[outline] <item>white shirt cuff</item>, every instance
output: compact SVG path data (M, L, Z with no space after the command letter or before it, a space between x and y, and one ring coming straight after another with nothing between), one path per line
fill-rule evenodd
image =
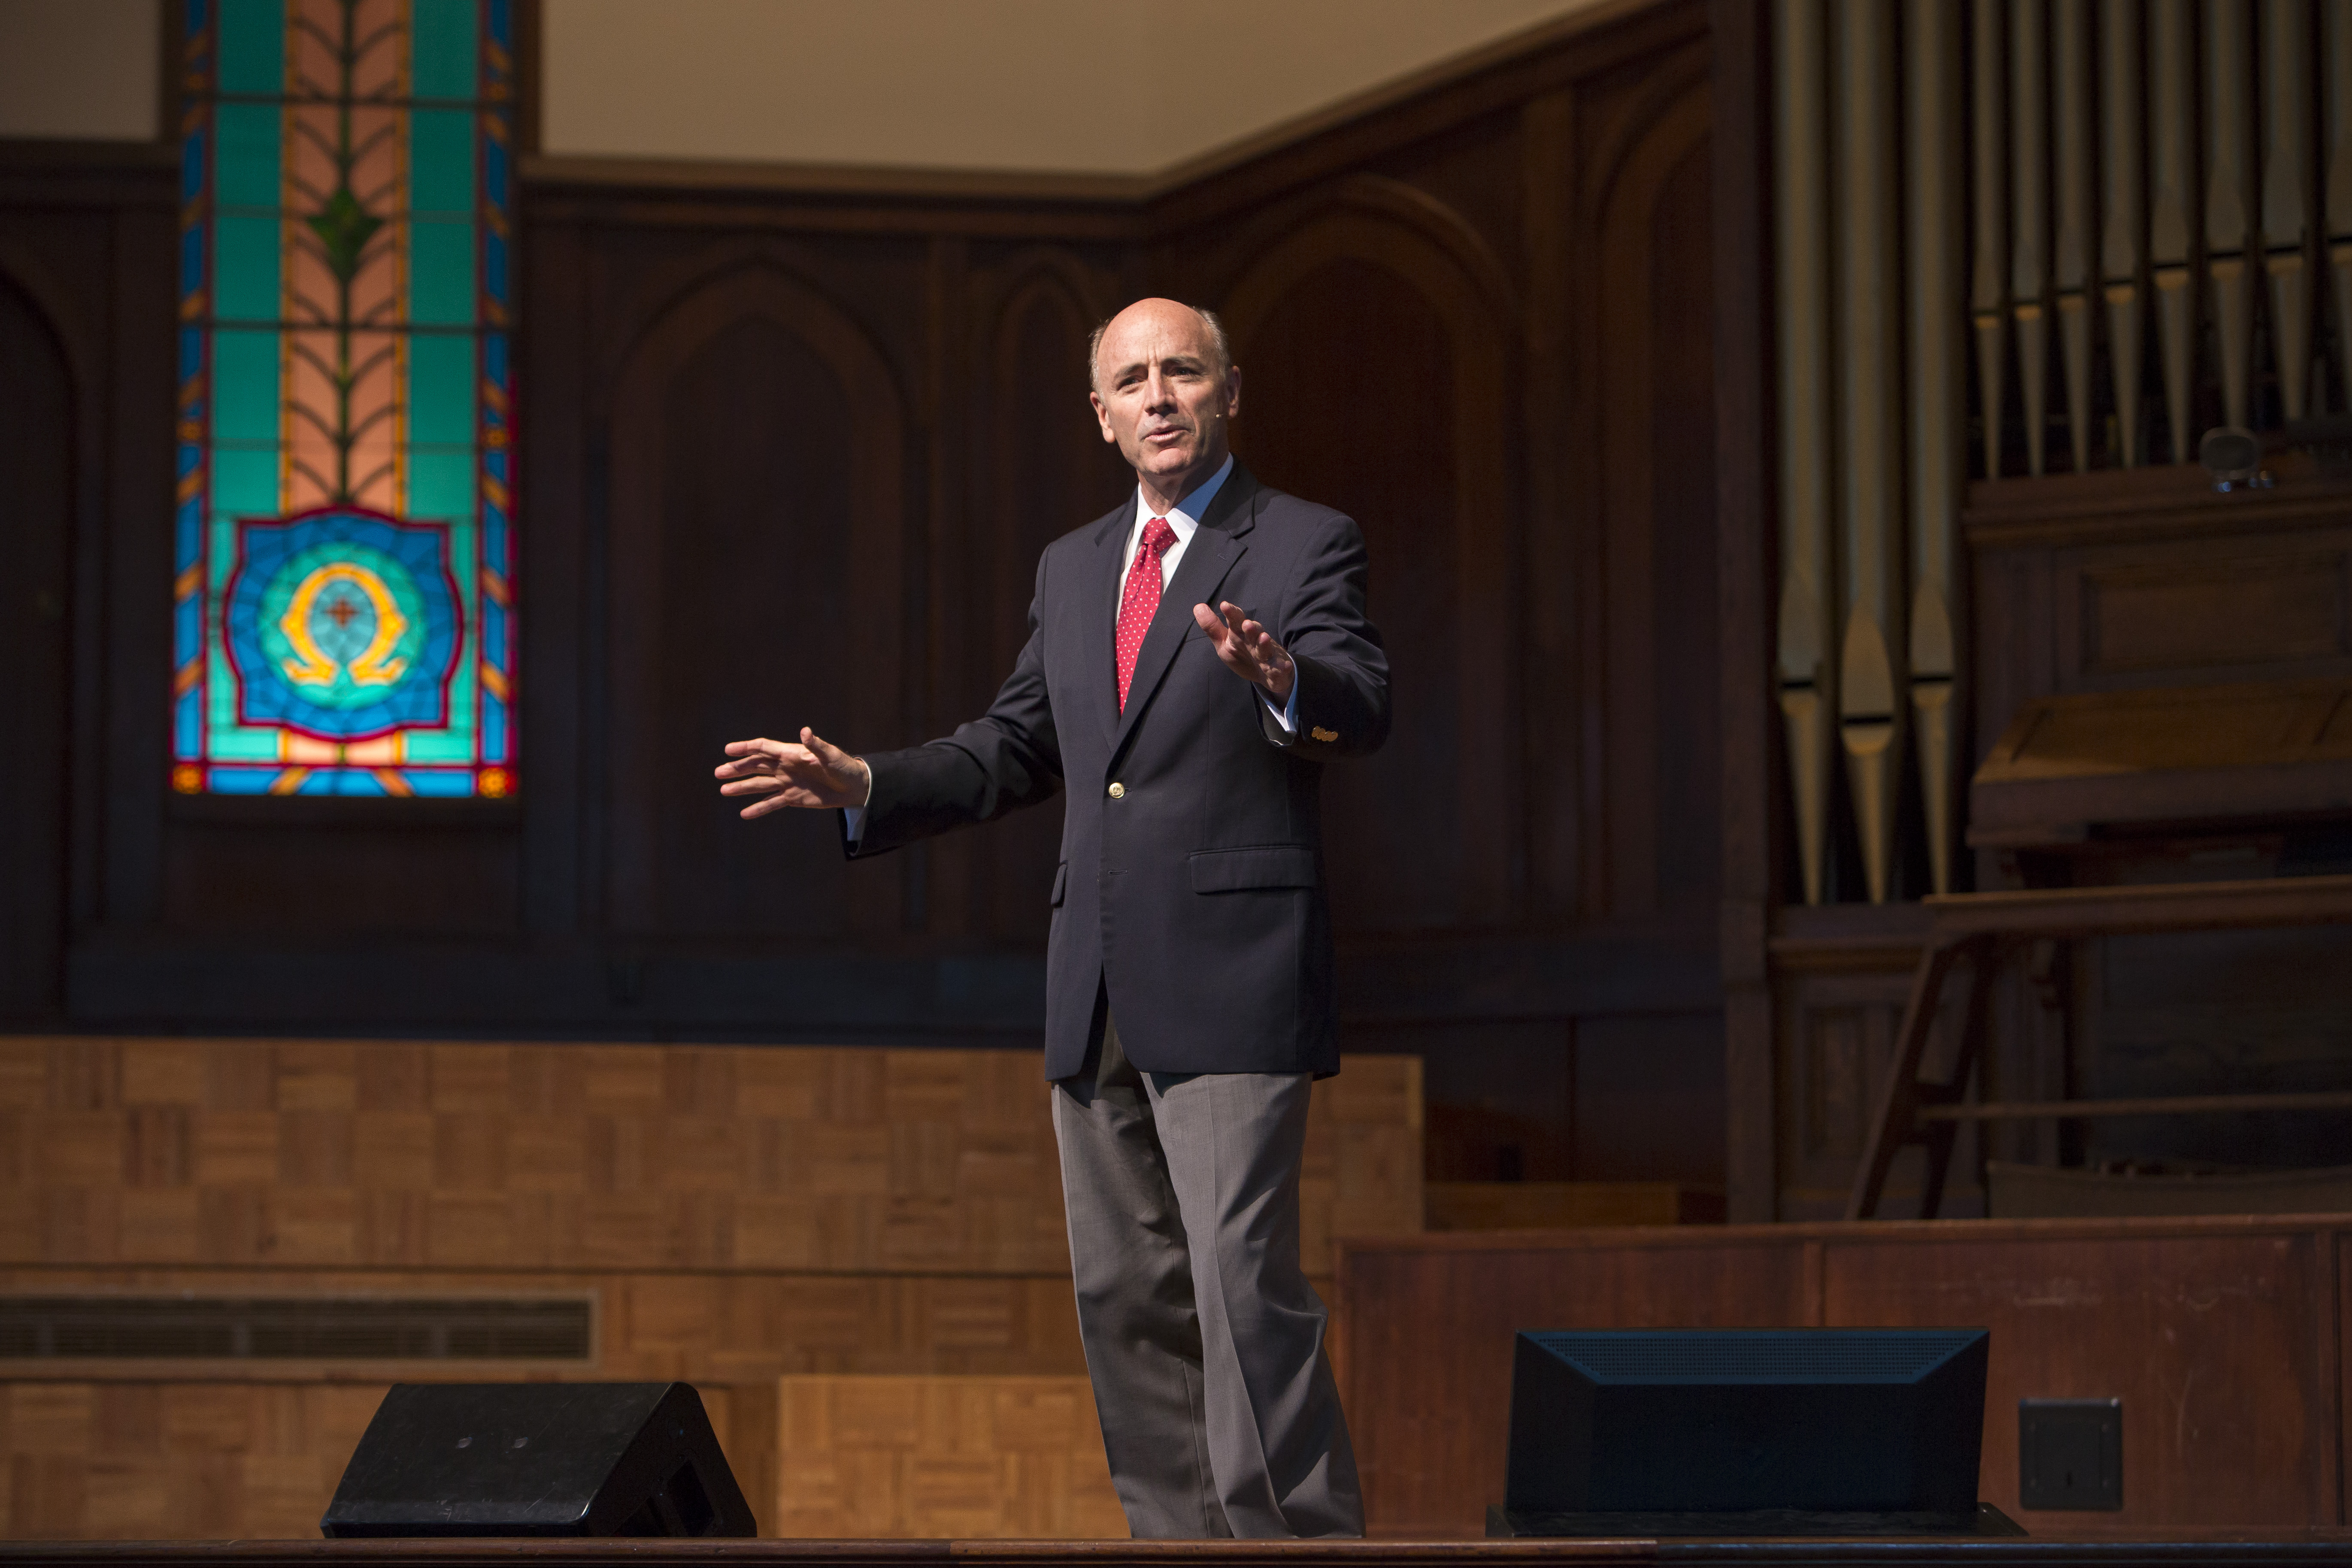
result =
M845 841L853 846L861 842L866 805L870 804L872 790L870 763L866 769L866 785L865 800L857 806L843 806Z
M1300 685L1294 675L1293 689L1283 707L1276 708L1270 695L1261 687L1259 692L1267 708L1286 734L1294 735L1297 732L1297 713Z

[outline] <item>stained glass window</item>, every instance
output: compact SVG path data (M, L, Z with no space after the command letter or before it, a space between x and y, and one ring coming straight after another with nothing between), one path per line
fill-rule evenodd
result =
M501 796L514 790L513 395L510 363L513 60L512 0L185 0L173 785L184 794Z

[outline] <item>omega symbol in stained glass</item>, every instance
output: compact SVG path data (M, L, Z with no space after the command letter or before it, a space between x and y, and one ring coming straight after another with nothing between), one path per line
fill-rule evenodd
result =
M463 636L457 595L448 570L448 529L436 524L404 524L381 514L347 508L323 510L282 522L243 522L239 528L241 559L226 593L226 634L239 693L241 723L283 725L317 740L347 742L390 734L404 727L437 728L446 724L449 704L448 679Z

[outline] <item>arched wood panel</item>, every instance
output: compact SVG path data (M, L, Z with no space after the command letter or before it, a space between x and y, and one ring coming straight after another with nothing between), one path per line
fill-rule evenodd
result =
M899 394L877 351L830 302L769 265L739 267L691 290L646 330L620 374L612 405L612 505L609 549L609 925L625 933L822 941L887 935L898 929L898 879L847 873L830 814L801 813L746 825L709 777L725 741L759 734L790 738L803 722L851 749L894 743L899 735L906 636L903 574L905 425Z
M974 600L972 643L982 654L969 672L963 717L982 711L1025 645L1037 561L1049 542L1092 521L1134 488L1132 473L1100 435L1086 396L1085 346L1102 309L1070 269L1040 258L1010 279L980 343L982 448L978 455L979 504L972 539L973 581L962 588ZM1063 809L1057 802L1018 814L973 837L973 923L996 940L1042 947L1049 921L1048 896L1058 851Z
M36 1018L55 1014L60 1005L67 824L68 586L76 441L72 379L61 348L30 300L0 274L0 815L10 847L0 858L0 1018Z
M1227 295L1226 316L1244 382L1235 446L1265 482L1347 511L1363 528L1370 560L1370 609L1391 652L1395 720L1387 747L1370 759L1333 764L1325 779L1326 837L1335 920L1342 933L1495 927L1512 918L1517 816L1513 527L1508 333L1489 290L1443 237L1400 210L1339 206L1309 222L1255 258Z
M1601 850L1598 915L1634 919L1712 906L1720 880L1720 773L1710 203L1707 97L1701 87L1675 100L1630 147L1602 202L1593 240L1601 261L1593 309L1596 460L1600 595L1588 603L1601 634L1600 777L1604 830L1584 837Z

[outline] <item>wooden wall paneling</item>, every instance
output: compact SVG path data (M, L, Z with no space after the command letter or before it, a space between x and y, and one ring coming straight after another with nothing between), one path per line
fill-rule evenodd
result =
M1045 1083L1034 1052L187 1040L17 1036L0 1041L0 1260L17 1263L635 1269L673 1268L1055 1276L1067 1271L1066 1242ZM1325 1276L1335 1235L1418 1230L1421 1221L1421 1071L1417 1058L1359 1056L1314 1096L1303 1177L1307 1271Z
M2102 690L2227 679L2290 679L2352 670L2352 531L2323 530L2265 537L2260 534L2056 551L2052 564L2057 673L2061 690Z
M1561 88L1529 100L1522 110L1519 130L1523 183L1520 221L1527 283L1523 322L1527 484L1525 552L1522 760L1527 812L1528 914L1538 924L1567 925L1580 915L1580 863L1588 848L1580 794L1570 783L1581 776L1582 726L1575 720L1572 683L1558 680L1558 672L1577 667L1581 642L1580 588L1571 525L1576 432L1570 392L1576 274L1578 105L1574 88Z
M1581 637L1580 731L1594 739L1581 755L1582 811L1607 849L1583 861L1582 916L1589 921L1655 916L1667 834L1708 863L1718 826L1711 777L1700 799L1659 801L1662 747L1695 751L1693 773L1712 772L1714 671L1706 668L1692 691L1706 710L1669 715L1660 705L1668 673L1699 669L1714 661L1711 355L1706 195L1707 103L1704 49L1682 48L1612 93L1587 96L1579 142L1589 150L1580 174L1575 465L1570 516L1577 550ZM1717 867L1706 863L1696 892L1711 915ZM1661 819L1679 805L1706 817L1703 826ZM1675 500L1698 506L1696 517L1661 508ZM1679 205L1665 187L1681 176ZM1665 233L1678 220L1697 233ZM1695 321L1698 335L1675 332Z
M1126 1539L1129 1528L1108 1473L1090 1385L1085 1376L1066 1377L787 1377L778 1386L778 1480L771 1534L831 1540L919 1539Z
M36 710L56 707L47 758L29 738L13 773L24 787L56 797L47 811L49 844L26 844L25 860L47 858L47 888L5 897L21 920L37 907L48 936L23 924L24 960L41 975L38 1014L53 1018L72 1005L71 958L53 951L62 921L82 931L105 915L152 918L163 776L162 742L169 678L169 539L152 521L171 510L176 161L163 148L100 142L0 141L0 282L11 320L5 416L24 425L13 436L9 539L32 568L8 615L25 646L10 652L9 668L28 672L17 700ZM0 1005L24 1020L36 1004L15 998ZM34 710L14 714L31 736L44 722ZM32 777L34 768L57 772L47 784Z
M1965 1230L1892 1240L1826 1240L1827 1321L1833 1325L1984 1327L1991 1332L1980 1494L2037 1534L2082 1527L2082 1517L2022 1509L2019 1503L2016 1402L2028 1396L2123 1399L2123 1511L2099 1520L2106 1530L2340 1523L2336 1447L2342 1414L2333 1379L2316 1353L2335 1316L2333 1237L2323 1228L2231 1234L2227 1221L2214 1232L2063 1234L2044 1239L2017 1229L1975 1240Z
M2341 1523L2352 1518L2352 1237L2339 1231L2333 1237L2334 1263L2333 1290L2336 1308L2332 1345L2322 1345L2315 1361L2325 1370L2332 1362L2339 1416L2333 1440L2336 1458L2334 1520Z
M1866 1142L1876 1089L1883 1078L1912 980L1924 929L1917 905L1885 909L1832 905L1784 911L1771 946L1775 1035L1776 1212L1783 1219L1823 1219L1842 1215L1854 1170ZM1920 1184L1919 1151L1900 1153L1890 1189L1916 1194ZM1965 1201L1956 1189L1946 1203Z
M871 338L779 256L735 247L643 328L612 394L611 752L611 920L620 932L728 938L889 938L900 928L897 879L850 873L835 845L804 820L743 825L710 783L708 771L741 728L809 724L856 747L902 733L908 619L904 578L908 411L904 389Z
M0 550L9 563L5 597L0 597L0 668L11 673L0 686L0 731L10 739L0 753L0 819L10 824L11 851L0 865L0 1018L38 1020L56 1016L62 1009L67 888L68 755L73 545L82 531L75 526L76 390L66 351L37 299L10 279L9 255L0 248Z
M607 744L603 733L604 542L609 536L608 437L592 431L581 391L589 384L592 246L584 225L543 220L527 205L520 241L518 421L527 437L520 447L518 587L522 646L515 672L520 754L516 786L523 804L520 924L540 942L573 943L599 911L583 901L603 888L600 791L590 784Z
M0 1500L9 1538L30 1539L311 1538L345 1464L385 1390L383 1384L104 1384L55 1382L0 1384Z
M1600 674L1603 820L1610 849L1597 912L1641 920L1673 905L1712 910L1720 876L1712 407L1706 233L1708 100L1703 81L1672 100L1615 168L1601 172L1594 237L1600 268L1594 307L1594 423L1601 482L1594 495L1599 560L1587 612L1597 614L1607 637Z
M1245 265L1218 297L1246 378L1235 445L1265 482L1348 511L1363 527L1371 561L1370 610L1390 647L1396 719L1389 744L1376 757L1333 770L1326 784L1327 832L1359 847L1330 866L1335 920L1345 933L1503 926L1512 920L1517 790L1513 573L1518 548L1508 405L1516 305L1506 275L1483 239L1449 208L1406 185L1369 175L1352 177L1301 214L1280 213L1281 228L1234 246ZM1378 388L1399 403L1376 442L1366 440L1353 388ZM1400 363L1430 367L1403 385L1391 368ZM1469 778L1483 780L1475 811L1463 792Z

